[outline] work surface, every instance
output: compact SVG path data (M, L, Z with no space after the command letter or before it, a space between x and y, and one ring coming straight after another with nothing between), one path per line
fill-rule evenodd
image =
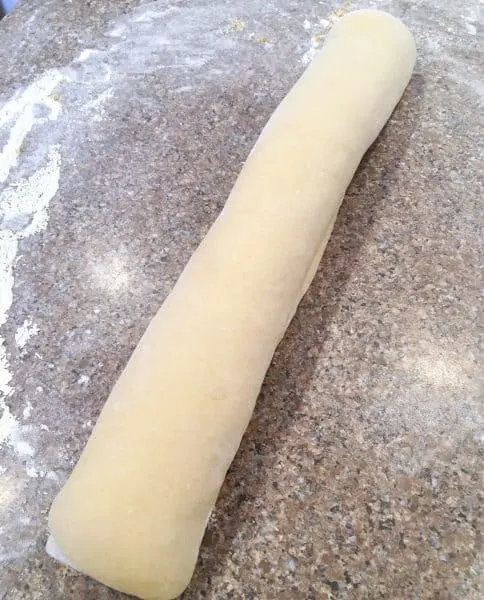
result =
M403 18L417 38L419 60L411 84L387 127L366 156L348 192L321 267L273 361L248 430L225 483L205 537L193 582L182 600L478 599L482 563L479 508L482 504L482 416L478 385L479 195L478 66L477 0L352 2L352 9L375 5ZM0 350L0 599L5 600L119 600L126 597L53 562L45 553L47 509L79 456L108 393L148 323L220 209L264 123L311 58L338 12L339 3L309 0L268 2L94 0L89 2L26 0L0 24L0 191L2 226L0 234L0 321L4 345Z

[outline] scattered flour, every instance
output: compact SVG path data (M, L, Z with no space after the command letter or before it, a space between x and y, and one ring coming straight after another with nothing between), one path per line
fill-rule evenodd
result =
M481 16L482 11L480 7L476 4L474 7L468 6L464 15L461 15L466 29L469 34L475 36L477 33L477 27L479 23L482 23Z
M3 228L0 232L0 326L6 322L9 309L13 299L12 291L14 282L13 267L17 255L19 240L45 229L48 218L48 204L58 190L60 171L60 156L57 147L53 146L48 153L46 164L42 166L29 177L25 178L19 177L0 194L0 210ZM0 338L0 408L3 412L0 418L0 442L7 442L19 456L33 456L33 449L23 438L22 428L17 422L6 403L6 398L12 394L13 390L10 385L12 377L9 368L4 338ZM30 321L26 321L17 331L15 337L18 347L23 348L29 338L38 333L38 328ZM17 227L17 223L23 223L24 227Z
M137 76L152 75L164 69L177 69L187 73L185 84L172 91L183 94L192 90L191 73L205 66L207 74L221 78L234 67L227 59L226 70L209 68L212 59L233 45L237 35L227 35L227 23L231 23L233 10L245 3L215 1L212 7L166 8L166 3L148 2L121 17L105 35L104 43L98 48L85 48L70 65L46 71L29 85L18 90L0 104L0 139L7 141L0 151L0 193L0 327L6 323L11 304L14 281L13 269L21 240L44 230L49 220L49 206L60 185L62 159L70 151L67 146L78 131L104 119L106 105ZM395 420L417 429L422 435L440 427L451 427L454 415L438 406L418 402L418 394L428 386L445 389L463 382L463 375L444 353L429 354L428 359L404 365L414 377L415 400L405 398L395 409ZM34 433L51 431L45 423L35 426L21 422L11 413L11 400L14 392L5 341L0 337L0 445L7 445L25 466L26 476L35 479L42 477L58 482L55 471L45 471L35 462ZM312 61L328 29L343 13L337 12L315 21L303 20L303 27L311 37L309 48L300 59L306 65ZM13 504L22 491L18 479L11 477L6 467L0 466L0 508ZM114 293L129 280L125 266L119 256L110 263L112 275L108 291ZM16 330L15 344L22 349L38 329L31 318ZM462 17L468 34L476 36L478 19L474 11ZM93 267L91 276L101 287L106 285L106 272ZM24 420L30 419L34 407L27 401L21 413ZM232 33L245 30L246 22L237 22L232 25ZM80 375L77 384L87 386L90 381L88 375ZM471 409L468 416L471 426L475 421L475 413ZM441 49L436 41L432 52L437 55ZM43 387L37 386L36 393L44 394ZM460 77L468 76L459 69ZM37 152L29 152L33 145Z
M30 418L33 407L29 400L28 402L27 400L26 406L24 407L22 415L25 420L29 419Z
M229 23L227 27L227 31L231 33L239 33L245 30L247 26L246 22L237 18L232 17L230 18L229 19Z
M321 45L322 37L318 36L313 36L310 43L310 47L304 54L301 59L301 62L305 65L309 65L312 61Z
M93 49L88 48L83 50L82 50L78 57L73 61L81 63L86 61L92 57L93 56L95 56L98 51Z
M34 323L33 323L31 318L25 320L23 324L18 328L15 334L15 339L17 346L21 349L23 349L30 338L37 335L39 331L38 326Z
M224 57L224 50L234 46L233 36L227 35L227 23L232 23L237 30L245 30L246 22L234 21L231 12L238 6L215 2L213 7L181 8L154 1L146 3L120 18L105 34L105 41L97 48L84 48L69 65L46 71L28 85L18 89L0 102L0 140L7 140L0 149L0 219L0 327L6 323L13 298L14 274L13 269L22 240L46 229L49 218L49 206L60 185L62 156L72 156L72 149L78 142L79 130L91 128L105 117L104 107L121 90L125 90L130 77L155 73L163 69L181 69L187 73L187 86L179 88L179 92L189 91L190 73L207 66L216 55ZM11 411L11 398L14 393L5 340L0 337L0 444L9 446L26 465L27 475L33 477L42 472L33 462L35 431L49 429L44 425L37 427L20 423ZM21 351L31 337L38 334L37 326L30 317L16 330L15 343ZM128 273L119 262L113 259L114 277L110 279L110 292L124 284ZM23 410L24 420L29 418L32 408L28 402ZM208 70L214 76L223 78L224 70ZM80 385L88 385L89 379L82 375L79 380ZM93 276L98 282L103 274L94 269ZM233 69L229 58L226 70ZM160 36L160 21L164 26Z
M83 374L78 378L77 383L82 386L86 386L89 385L90 381L90 377L84 374Z
M349 3L345 3L340 9L334 11L326 18L320 18L319 21L315 27L312 26L308 19L304 20L303 25L304 29L308 31L314 30L311 36L310 45L309 49L305 52L301 58L302 65L309 65L312 61L323 43L326 35L331 25L338 21L349 9Z
M32 465L27 465L26 470L27 475L32 478L38 478L41 473Z
M11 168L17 164L22 149L22 145L27 136L34 126L44 123L48 120L56 120L60 112L60 104L52 94L62 80L62 76L59 71L54 69L44 73L39 79L23 90L18 92L0 108L0 132L6 125L11 124L9 139L0 154L0 183L4 183L7 179ZM40 106L47 108L48 116L36 116L35 109Z
M0 443L7 443L16 453L19 457L34 457L35 452L31 444L24 439L24 429L18 422L12 414L9 408L2 399L0 401L0 406L3 410L2 416L0 419Z
M59 185L61 159L58 146L54 144L47 147L47 152L40 153L40 158L32 173L22 167L22 147L27 138L34 132L42 138L41 134L45 125L58 119L62 108L54 92L64 78L58 70L49 70L27 87L17 91L0 108L0 132L8 131L8 139L0 154L0 182L5 184L0 194L0 326L6 322L13 297L12 291L14 283L13 268L17 255L20 240L43 230L47 224L49 203L56 193ZM6 399L14 393L11 386L12 376L9 369L5 340L0 337L0 443L8 444L20 458L32 458L35 452L30 442L26 441L27 427L20 424L11 411ZM15 338L18 347L22 349L30 337L38 333L38 327L30 320L26 320L16 333ZM30 415L30 409L28 404L24 410L24 415ZM33 467L27 460L28 468Z

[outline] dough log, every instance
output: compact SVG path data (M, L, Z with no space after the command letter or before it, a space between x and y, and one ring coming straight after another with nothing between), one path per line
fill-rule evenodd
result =
M191 579L204 530L227 471L243 436L271 358L316 270L347 187L361 159L390 116L410 78L416 55L413 37L399 20L379 11L355 11L334 25L321 51L271 117L242 170L222 212L186 266L175 287L153 319L109 397L77 466L54 502L48 519L52 535L47 551L107 585L148 600L169 600L180 594Z

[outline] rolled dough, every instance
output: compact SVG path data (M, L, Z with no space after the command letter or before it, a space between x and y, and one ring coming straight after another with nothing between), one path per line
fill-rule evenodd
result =
M94 430L70 478L53 503L49 516L51 554L111 587L150 600L169 600L180 594L191 579L204 530L227 471L245 431L270 360L316 270L347 187L361 159L390 116L410 78L416 55L413 37L399 20L379 11L356 11L341 19L332 29L321 51L271 117L242 170L222 212L193 255L168 298L153 319L106 402Z

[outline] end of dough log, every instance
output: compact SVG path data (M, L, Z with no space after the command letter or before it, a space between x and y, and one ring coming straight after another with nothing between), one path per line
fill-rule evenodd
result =
M57 544L53 536L49 535L46 545L46 552L53 558L59 562L74 569L75 570L79 571L76 565L74 565Z
M220 216L191 258L172 291L148 327L103 408L95 428L71 476L52 504L48 522L52 534L47 549L53 556L113 588L149 600L171 600L180 594L191 579L205 527L225 476L248 423L264 377L276 347L316 271L347 188L362 157L389 118L410 79L416 55L413 37L401 21L379 11L356 11L341 19L331 30L322 49L271 117L245 164Z

